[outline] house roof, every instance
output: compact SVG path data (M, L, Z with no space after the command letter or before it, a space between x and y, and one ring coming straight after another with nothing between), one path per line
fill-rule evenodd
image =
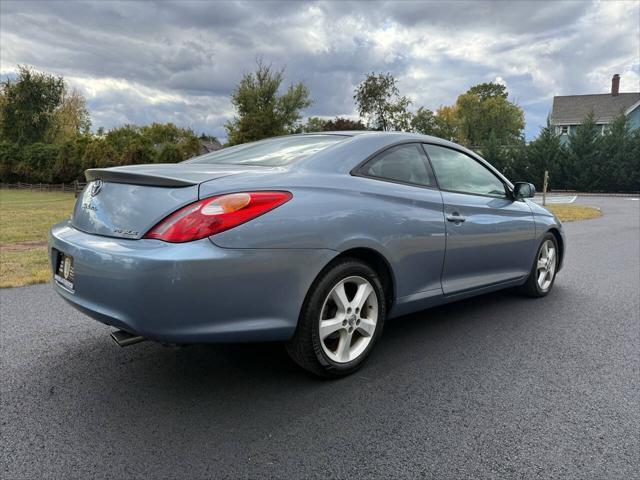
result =
M553 107L550 119L552 124L580 124L590 112L594 113L596 122L601 123L609 123L621 113L625 113L628 109L640 101L640 92L632 93L620 93L614 96L610 94L573 95L567 96L555 96L553 102Z
M215 140L211 141L212 140L200 140L201 148L201 153L209 153L215 151L216 151L222 148L222 146L219 141Z

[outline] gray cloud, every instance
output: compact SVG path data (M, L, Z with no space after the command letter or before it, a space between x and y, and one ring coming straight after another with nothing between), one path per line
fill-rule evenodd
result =
M166 120L224 137L223 124L233 114L229 97L242 74L252 70L258 56L278 68L286 67L286 82L305 81L315 102L305 115L354 115L353 90L368 71L391 72L399 79L401 90L413 98L415 107L423 105L433 108L450 103L473 84L498 78L506 83L512 97L526 110L528 137L534 136L549 111L553 94L607 92L612 73L622 73L622 89L640 90L638 3L634 2L312 2L128 2L2 1L0 5L0 69L3 76L10 75L20 63L62 75L86 95L95 127Z

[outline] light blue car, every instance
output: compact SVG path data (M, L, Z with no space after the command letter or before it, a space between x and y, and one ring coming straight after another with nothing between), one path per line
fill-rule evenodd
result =
M330 378L355 372L370 353L382 331L385 320L440 304L508 287L519 287L530 296L541 297L550 292L566 251L562 224L549 212L528 199L535 193L532 184L510 182L475 153L446 140L414 134L373 132L339 132L285 136L223 149L179 164L145 165L87 170L88 185L78 199L71 219L53 226L49 239L55 291L80 311L117 329L111 335L121 346L147 339L169 344L260 341L284 341L292 358L307 370Z

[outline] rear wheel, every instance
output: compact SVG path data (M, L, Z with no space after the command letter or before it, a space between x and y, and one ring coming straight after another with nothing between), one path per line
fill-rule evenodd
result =
M346 258L338 261L328 267L313 284L305 300L294 337L287 343L287 350L293 360L306 370L324 377L338 377L350 374L359 368L370 352L381 333L386 313L385 298L380 280L374 270L359 260Z
M557 241L555 237L552 233L547 233L543 238L536 255L532 269L526 283L523 285L522 290L526 295L533 297L542 297L547 295L552 289L555 279L559 257L558 253L559 251Z

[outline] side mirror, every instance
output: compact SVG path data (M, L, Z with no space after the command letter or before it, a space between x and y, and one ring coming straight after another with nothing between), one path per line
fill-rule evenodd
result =
M533 198L536 192L535 187L533 184L525 182L517 182L514 184L513 195L515 200L518 200L526 198Z

